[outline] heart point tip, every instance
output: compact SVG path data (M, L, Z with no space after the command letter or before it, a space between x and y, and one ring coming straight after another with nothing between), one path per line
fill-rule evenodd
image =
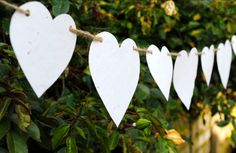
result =
M168 100L169 102L169 95L167 96L168 95L164 95L164 96L167 102Z
M122 119L116 120L112 119L116 126L118 128L120 124Z
M114 121L115 124L117 128L119 127L120 123L120 122L121 121L117 122Z
M190 109L191 104L184 104L184 105L188 112Z
M45 93L43 92L35 92L36 96L39 98Z
M190 104L189 106L185 106L188 112L190 109Z

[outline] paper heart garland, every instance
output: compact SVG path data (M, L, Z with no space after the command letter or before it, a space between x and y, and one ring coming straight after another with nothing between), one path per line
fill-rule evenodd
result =
M149 69L155 81L164 95L167 101L168 101L171 84L172 80L173 68L173 62L171 56L168 55L169 51L168 50L165 46L163 48L162 46L161 52L155 45L151 45L148 49L148 50L152 51L152 54L148 53L147 52L146 57Z
M118 127L127 109L136 89L138 83L140 71L140 64L139 53L133 50L133 47L137 47L134 41L130 39L124 40L120 47L116 39L113 35L108 32L103 32L97 35L103 39L102 43L93 41L90 47L89 56L89 64L91 75L97 90L106 108L117 127Z
M231 40L233 50L236 56L236 35L234 35Z
M232 59L232 49L231 44L229 40L227 40L224 45L223 43L219 44L217 54L217 60L218 70L220 75L221 81L223 85L224 88L227 88L227 86L229 78L231 65Z
M76 27L73 19L68 15L65 14L57 16L53 21L51 14L44 5L38 2L27 2L19 8L25 9L30 11L30 17L23 14L16 12L12 15L10 26L10 40L19 63L25 75L33 89L39 98L54 82L55 82L67 66L72 56L75 47L77 36L69 31L69 26Z
M209 86L212 74L214 63L214 48L213 44L210 48L206 47L203 48L202 53L203 53L201 57L201 63L203 72L208 86Z
M195 83L195 81L197 74L198 64L198 60L197 49L195 48L193 48L189 54L185 51L181 51L179 54L179 55L176 60L174 68L173 81L174 87L180 99L188 110L190 109L191 101L193 95Z

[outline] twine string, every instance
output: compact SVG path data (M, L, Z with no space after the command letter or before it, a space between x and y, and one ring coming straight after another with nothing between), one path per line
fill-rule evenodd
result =
M147 49L141 48L139 48L133 47L133 50L139 52L144 52L152 54L152 51Z
M0 3L4 5L14 9L19 12L25 14L27 16L31 15L30 14L30 11L29 10L25 10L21 8L14 4L12 4L4 0L0 0Z
M180 54L176 52L171 52L167 54L169 55L167 56L177 56L175 57L180 56Z
M102 38L92 34L90 32L81 30L79 29L73 28L71 25L69 29L69 30L74 33L90 39L95 41L102 42L103 42L103 39ZM14 4L12 4L4 0L0 0L0 3L8 7L12 8L21 13L26 14L24 15L28 16L30 15L30 11L28 10L23 9L18 6ZM141 48L139 48L133 47L133 50L139 52L144 52L152 54L152 51L147 49ZM180 56L180 54L176 52L172 52L168 53L168 56ZM199 52L195 54L198 56L200 56L206 53L203 52ZM214 50L215 54L218 50L216 47Z
M98 37L94 35L87 31L82 31L84 30L77 29L70 27L69 30L74 33L82 36L90 39L95 41L102 42L103 42L103 39L100 37Z
M204 52L199 52L195 54L197 55L201 56L199 55L204 55L206 53ZM213 52L216 53L218 52L218 49L216 48L214 48Z
M175 57L180 56L180 54L176 52L171 52L167 54L169 55L167 56L177 56ZM205 54L205 52L198 52L194 55L200 56ZM218 51L218 49L216 48L213 50L216 54Z
M76 29L71 26L70 26L69 30L74 33L90 39L95 41L102 42L103 42L103 39L100 37L94 35L87 31L79 30L81 29ZM147 49L133 47L134 52L135 51L142 52L152 53L153 52Z

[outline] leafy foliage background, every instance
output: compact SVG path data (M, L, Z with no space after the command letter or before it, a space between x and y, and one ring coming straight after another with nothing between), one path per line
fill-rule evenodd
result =
M144 54L141 53L141 71L139 84L134 97L120 126L116 128L97 93L90 76L87 57L91 41L78 37L77 45L73 58L65 72L51 88L44 94L42 98L38 99L32 90L19 66L9 41L9 26L12 10L1 5L0 14L0 137L0 153L14 153L41 152L75 153L80 152L88 153L97 152L122 152L126 153L153 152L159 152L163 153L176 152L176 145L165 137L167 129L173 129L176 122L183 123L183 116L187 116L190 123L194 120L205 107L209 107L213 114L222 113L225 117L217 124L222 127L230 123L236 128L235 120L236 116L232 115L236 94L235 90L236 76L236 61L233 60L232 67L228 89L224 90L221 84L216 66L214 68L214 73L210 87L206 86L202 72L199 65L198 75L191 109L188 113L179 100L172 86L170 101L166 101L149 73ZM184 49L189 50L194 46L200 50L205 46L215 45L216 46L236 33L236 0L187 0L175 1L177 14L173 16L167 16L161 5L163 0L132 0L126 1L114 0L44 0L40 1L47 6L53 16L63 13L69 13L74 19L78 28L97 33L104 31L108 31L114 34L120 42L129 37L135 40L139 47L147 48L151 43L160 47L166 45L170 50L177 51ZM11 0L16 4L20 5L28 1L24 0ZM187 135L182 135L188 143L191 143L191 137ZM236 141L236 132L232 132L232 140ZM180 129L179 134L183 134Z

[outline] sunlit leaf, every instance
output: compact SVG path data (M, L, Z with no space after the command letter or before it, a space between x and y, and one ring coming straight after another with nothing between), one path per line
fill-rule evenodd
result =
M27 104L25 104L25 107L21 106L23 105L16 105L16 110L18 117L18 125L20 129L26 132L26 130L30 125L31 119L29 111L25 108L26 107L29 108L29 105Z
M52 136L53 136L52 139L52 146L54 150L61 144L64 138L65 138L69 131L70 125L66 124L64 124L60 126L54 130Z
M74 138L70 137L67 137L66 142L66 147L67 145L66 149L66 153L78 153L78 149Z
M119 140L119 133L115 131L114 131L110 137L109 140L109 150L111 151L115 149L118 144Z

